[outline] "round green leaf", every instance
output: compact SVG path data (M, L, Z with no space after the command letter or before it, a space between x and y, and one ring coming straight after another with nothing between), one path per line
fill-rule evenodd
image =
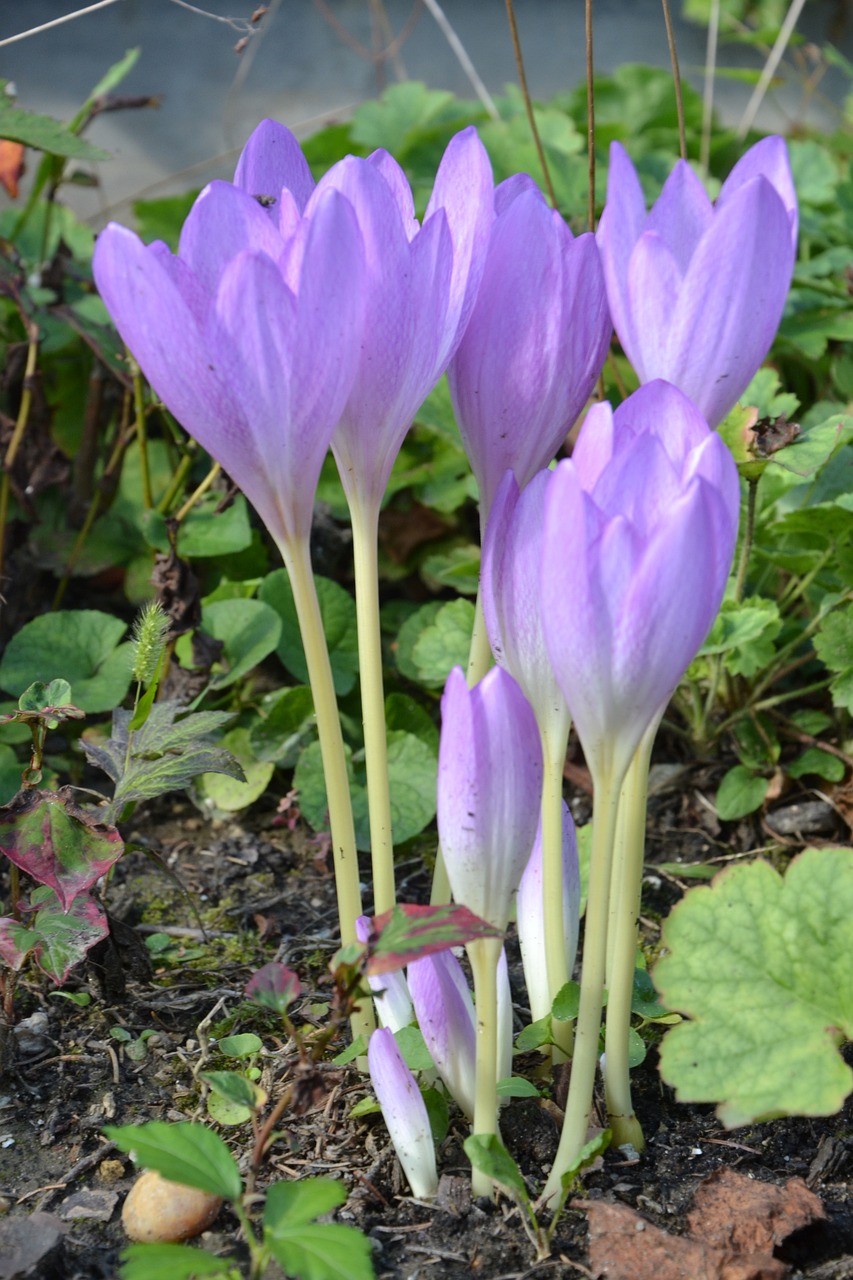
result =
M57 677L70 682L74 703L89 713L111 710L121 703L127 692L131 681L132 645L119 643L126 630L125 623L110 615L93 610L64 610L35 617L11 638L0 664L0 687L17 696L36 680L46 684Z
M730 1128L781 1115L827 1116L837 1111L853 1087L853 1072L837 1052L841 1040L853 1038L853 984L850 979L853 950L853 848L808 849L791 863L784 878L763 861L730 868L717 876L711 886L691 889L674 909L664 925L663 942L669 953L656 965L655 982L667 1007L691 1017L668 1032L662 1044L660 1071L682 1101L717 1102L719 1119Z
M349 692L354 686L358 669L358 651L355 602L345 590L330 579L316 577L315 582L329 653L336 692L341 696ZM264 579L259 590L259 599L274 609L281 619L282 627L277 649L280 659L291 674L305 684L309 680L295 604L289 578L285 570L276 570Z
M214 808L226 812L237 812L252 805L265 791L273 775L275 766L270 762L255 759L251 749L249 729L237 728L225 735L219 745L234 755L244 771L245 781L220 773L206 773L201 775L195 784L200 795L211 803Z
M262 601L247 599L227 599L208 604L203 609L202 624L206 632L224 643L224 656L228 669L214 676L211 681L211 688L221 689L235 683L276 649L281 633L281 622L275 611Z
M743 765L737 765L728 771L724 777L717 792L716 803L717 813L720 819L726 821L738 819L747 815L760 808L765 798L769 784L768 779L757 775Z

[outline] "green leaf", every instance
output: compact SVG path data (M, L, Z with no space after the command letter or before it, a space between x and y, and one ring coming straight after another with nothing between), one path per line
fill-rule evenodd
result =
M346 1199L345 1189L328 1179L311 1179L297 1183L275 1183L268 1190L264 1213L264 1241L286 1272L303 1280L374 1280L370 1241L357 1229L334 1223L315 1223L313 1219L334 1209Z
M186 559L221 557L241 552L251 545L252 535L246 500L241 494L224 510L218 510L222 495L208 494L196 504L182 523L178 532L177 549L178 555ZM149 544L164 553L170 550L165 518L158 511L150 511L143 519L143 528Z
M70 131L67 126L49 116L14 107L6 92L0 92L0 138L12 140L51 155L90 161L101 161L110 159L110 153L93 145Z
M257 971L249 981L244 989L247 997L255 1003L283 1015L293 1000L297 998L301 989L298 976L284 965L277 962L270 962Z
M124 1249L121 1256L120 1280L195 1280L199 1277L238 1277L239 1271L229 1268L227 1259L218 1258L190 1246L178 1244L131 1244Z
M226 1056L238 1058L248 1057L260 1052L263 1047L263 1042L255 1033L243 1033L226 1037L218 1041L217 1049Z
M187 216L199 193L197 189L175 196L143 201L135 201L132 206L137 231L141 239L147 244L155 240L163 240L173 252L177 252L180 233Z
M837 168L826 146L816 141L791 139L788 144L788 152L797 198L800 203L815 206L836 204L836 191L839 181Z
M119 643L126 630L125 623L110 615L93 610L64 610L38 616L21 628L10 640L0 663L0 686L18 697L35 679L46 684L56 677L70 682L75 703L88 713L112 710L124 699L131 682L132 645Z
M256 760L251 750L250 731L246 728L235 728L223 737L221 745L230 758L236 762L241 771L242 777L222 770L202 774L197 783L197 788L201 796L212 804L214 808L226 813L236 812L247 808L264 794L272 778L275 768L272 762Z
M789 777L798 778L809 775L815 775L832 782L840 782L844 777L846 769L843 761L838 757L817 747L808 747L797 759L786 766L786 771Z
M770 665L775 653L775 640L781 629L782 624L778 606L775 601L752 596L746 603L725 600L699 657L721 654L725 656L725 665L732 675L741 675L750 678Z
M399 845L419 834L435 815L437 760L430 747L412 734L396 731L387 734L388 777L390 790L393 843ZM298 790L301 813L316 831L326 825L327 797L319 741L311 743L301 752L294 775L294 787ZM349 776L358 850L370 849L367 788L363 761L354 768L351 750L345 746Z
M541 1096L535 1085L524 1077L513 1076L497 1081L497 1096L502 1097L537 1097Z
M255 1112L265 1105L268 1094L242 1074L222 1070L221 1072L203 1072L202 1077L210 1086L214 1093L208 1101L208 1111L217 1122L231 1125L244 1123Z
M552 1016L561 1021L572 1021L577 1018L579 1009L580 989L578 982L570 980L560 990L554 999L552 1006Z
M561 1182L564 1190L569 1190L585 1167L589 1167L601 1155L607 1150L610 1145L612 1135L610 1129L606 1129L586 1143L561 1176Z
M466 667L474 618L474 607L469 600L459 599L445 604L432 603L421 608L402 625L398 639L397 664L402 674L429 688L442 688L450 671L456 664Z
M279 691L272 700L263 704L263 718L257 719L250 728L250 746L255 758L272 762L281 768L292 768L296 763L300 752L309 740L316 735L313 699L309 686L300 685Z
M519 1052L530 1052L554 1043L551 1014L533 1022L523 1029L516 1038L514 1047Z
M413 1025L409 1025L394 1033L394 1037L403 1060L412 1072L431 1070L435 1066L420 1029Z
M430 590L437 592L447 587L463 595L476 596L479 586L480 560L480 548L474 545L454 546L448 551L435 553L426 557L420 565L421 576Z
M814 648L821 660L835 677L830 686L835 705L853 712L853 603L829 614L824 620L814 638Z
M437 758L439 743L439 730L433 719L421 704L413 698L401 693L392 693L385 699L385 718L388 732L401 731L412 734L427 744Z
M97 903L87 894L78 895L68 910L63 910L53 890L43 885L30 894L30 905L36 909L29 928L25 928L16 920L9 918L0 919L0 959L12 969L19 970L28 954L32 953L40 969L59 986L66 981L72 968L82 961L90 948L108 936L109 928L106 916Z
M205 631L224 643L224 656L228 670L212 676L210 688L219 689L227 687L239 680L277 649L283 627L276 611L262 601L249 599L240 600L232 599L208 604L202 610L202 625Z
M20 788L22 779L22 767L13 749L8 745L0 744L0 805L7 805L17 793Z
M778 762L781 750L775 728L769 717L761 715L745 716L738 722L733 731L739 757L742 764L752 769L759 769L771 768Z
M655 982L667 1007L694 1019L671 1029L662 1042L660 1071L665 1080L675 1087L680 1101L717 1102L721 1122L730 1128L781 1115L827 1116L837 1111L853 1087L853 1072L837 1051L842 1038L853 1039L853 985L850 981L850 963L853 952L853 849L808 849L790 863L784 878L763 860L727 869L710 886L690 890L665 921L662 940L669 952L655 968Z
M647 1020L652 1020L667 1013L667 1009L659 1002L657 990L651 977L645 969L636 969L633 982L631 1012Z
M743 765L737 765L729 770L722 779L716 798L716 807L718 816L721 820L729 821L741 818L760 808L764 801L769 785L768 779L757 775Z
M212 1130L201 1124L190 1122L171 1124L155 1121L136 1126L108 1127L103 1131L122 1151L131 1153L142 1167L156 1170L166 1179L233 1201L238 1200L243 1189L238 1167L226 1144Z
M448 1102L446 1096L436 1088L424 1088L421 1093L425 1105L433 1139L436 1144L442 1143L447 1135L450 1122ZM381 1109L377 1103L377 1111Z
M475 1169L495 1182L514 1200L529 1207L530 1199L524 1179L516 1163L497 1136L492 1134L484 1135L472 1134L464 1141L463 1146L465 1152Z
M455 104L454 95L446 91L431 90L419 81L407 81L389 87L378 101L363 102L355 112L351 132L352 140L369 152L379 147L389 150L401 163L405 158L405 152L418 133Z
M355 603L351 596L334 581L316 576L315 581L336 691L340 696L349 693L354 686L358 669L358 654ZM258 593L260 600L274 609L281 618L282 628L277 647L278 656L293 676L304 683L308 683L308 674L295 605L288 575L285 570L276 570L263 580Z

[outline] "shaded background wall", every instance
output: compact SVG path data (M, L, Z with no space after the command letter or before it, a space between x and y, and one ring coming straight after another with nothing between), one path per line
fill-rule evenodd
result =
M19 105L68 119L108 67L136 45L143 53L120 92L159 95L159 109L101 115L86 135L115 157L98 168L100 188L74 194L75 209L96 222L126 213L125 201L138 194L163 194L201 185L214 176L231 176L237 151L264 114L281 119L302 136L332 119L345 118L357 104L404 75L471 99L472 87L441 30L421 0L324 0L274 0L240 55L234 50L255 7L255 0L198 0L215 18L234 18L237 27L193 13L168 0L119 0L115 4L28 39L0 47L0 75L16 82ZM584 77L584 0L515 0L531 92L540 99L575 87ZM596 70L607 73L626 60L669 65L660 0L594 0ZM443 8L490 92L497 93L517 78L503 0L444 0ZM763 128L785 128L802 119L825 128L832 123L832 108L817 95L805 108L802 82L787 72L784 85L769 96L757 120ZM0 0L0 40L83 7L84 0ZM806 38L825 45L831 31L847 56L853 58L853 42L843 0L808 0L800 27ZM706 36L704 29L680 20L680 0L672 0L683 74L701 88ZM717 85L717 103L724 119L737 120L750 95L751 86L725 79ZM725 67L761 66L760 56L750 49L727 44L717 59ZM405 35L397 56L377 59L370 54L388 38L379 28L383 12L394 35ZM840 71L832 70L820 84L820 93L840 101L851 86Z

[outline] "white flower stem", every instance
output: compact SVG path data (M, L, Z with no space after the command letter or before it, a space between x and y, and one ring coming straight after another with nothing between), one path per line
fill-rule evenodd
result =
M299 623L312 693L326 787L332 843L341 938L344 945L356 941L355 922L362 912L358 864L348 773L331 667L311 563L308 538L293 538L282 541L279 548L289 576ZM366 1002L352 1017L353 1036L360 1034L368 1038L375 1025L371 1008Z
M379 602L378 553L378 507L373 503L350 500L353 541L361 699L365 747L374 902L375 915L392 909L396 902L392 826L388 766Z
M554 723L539 723L544 766L541 810L543 911L546 967L549 996L551 1003L570 978L566 958L566 925L563 912L563 772L570 722L567 712L551 718ZM568 1060L572 1054L574 1037L572 1023L553 1020L552 1027L556 1043L552 1052L552 1060L556 1063Z
M623 778L615 776L612 768L593 771L594 792L593 839L585 930L579 1011L575 1031L575 1044L565 1116L558 1150L540 1201L541 1205L554 1207L562 1195L561 1177L577 1157L586 1141L599 1053L599 1042L607 949L607 932L612 860L619 795Z
M478 590L466 677L468 687L472 689L488 672L492 663L492 655L483 611L481 590ZM451 899L450 885L440 845L437 850L430 901L433 905L448 903Z
M497 969L502 947L502 938L485 938L469 943L467 949L473 974L476 1012L476 1084L473 1132L478 1135L497 1135ZM493 1180L475 1168L472 1173L472 1189L474 1196L493 1195Z
M638 1152L646 1146L642 1130L633 1112L628 1061L628 1045L637 943L637 931L642 882L649 766L652 747L659 722L657 718L641 741L629 766L620 799L619 812L620 838L612 870L611 907L608 943L612 934L613 946L609 948L605 1051L605 1096L614 1147L630 1143Z

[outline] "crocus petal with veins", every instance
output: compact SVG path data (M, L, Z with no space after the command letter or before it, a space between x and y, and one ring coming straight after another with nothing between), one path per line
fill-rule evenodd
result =
M733 169L714 206L687 162L679 161L648 215L637 175L621 144L612 143L607 201L597 233L613 321L619 340L643 383L662 377L675 384L693 400L711 425L717 425L738 400L769 350L782 314L796 258L797 206L784 140L769 137L751 149Z
M545 924L543 906L541 826L520 884L517 899L517 926L525 978L532 1017L535 1022L551 1013L552 1001L545 961ZM581 889L577 841L574 823L567 805L563 801L563 914L567 971L571 976L578 942Z
M501 185L496 194L497 217L493 226L484 274L470 322L448 372L455 413L480 494L481 527L485 529L496 490L507 469L512 469L521 488L553 458L591 393L605 359L611 332L603 278L595 238L587 234L575 239L561 217L549 208L537 188L518 178Z
M243 149L235 173L234 184L264 206L275 223L279 222L279 204L282 190L286 189L293 197L301 213L316 186L309 166L295 137L286 127L270 119L265 119L258 124Z
M535 715L517 684L508 673L498 666L470 690L460 667L450 672L442 700L442 727L439 753L437 810L439 835L455 900L502 931L508 922L513 898L531 850L538 821L542 782L542 755Z
M414 1195L421 1199L432 1199L436 1195L438 1184L434 1147L426 1107L414 1077L402 1058L391 1031L380 1027L371 1036L368 1047L368 1063L372 1084L381 1108L394 1147Z

